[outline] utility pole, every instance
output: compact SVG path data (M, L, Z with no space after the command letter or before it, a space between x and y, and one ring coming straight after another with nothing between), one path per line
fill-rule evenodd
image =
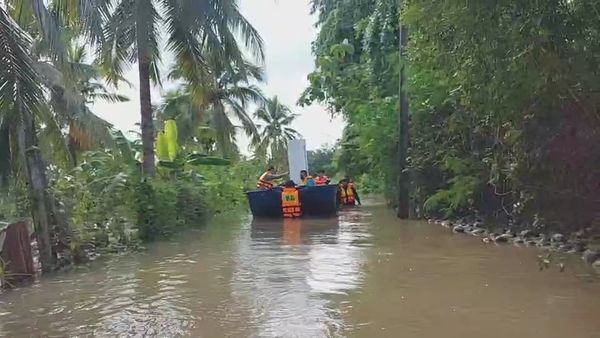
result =
M407 95L406 66L406 50L408 42L408 28L399 21L399 55L401 67L399 77L399 95L400 101L398 123L399 134L398 151L398 179L397 183L398 193L398 200L397 217L403 219L409 218L409 193L410 179L407 168L407 160L409 144L409 100ZM402 8L402 0L398 0L398 12L399 18Z

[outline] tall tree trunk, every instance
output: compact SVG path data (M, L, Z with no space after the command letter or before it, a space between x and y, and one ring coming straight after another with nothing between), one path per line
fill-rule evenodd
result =
M225 115L225 109L223 105L218 101L213 104L214 112L213 118L215 122L216 138L218 150L219 154L224 157L228 155L231 149L229 143L228 131L226 126Z
M71 162L74 167L77 166L77 147L75 139L69 134L68 136L67 134L68 139L67 140L67 146Z
M32 116L28 112L24 112L22 122L19 126L18 133L18 142L19 150L24 158L27 175L28 187L31 199L32 210L36 233L41 264L43 272L49 272L54 270L55 264L55 260L52 254L52 248L50 239L51 217L49 207L48 184L45 169L45 165L38 147L35 126Z
M398 201L397 218L406 219L409 217L409 182L410 176L406 167L407 163L408 150L409 146L409 102L406 90L407 81L406 80L406 49L408 41L408 28L402 24L399 33L399 47L401 67L399 78L400 109L398 123L399 135L398 172Z
M142 169L144 174L148 176L153 177L155 173L154 136L154 130L153 115L151 103L150 78L150 62L148 57L144 57L141 52L139 52L140 56L138 57L139 73L139 82L141 117L141 127L143 150L143 160Z

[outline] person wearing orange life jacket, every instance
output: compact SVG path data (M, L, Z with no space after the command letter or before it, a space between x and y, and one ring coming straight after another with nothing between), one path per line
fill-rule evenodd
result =
M325 174L325 172L324 170L320 170L316 179L315 180L315 185L319 186L320 185L325 185L329 184L330 180Z
M354 205L357 203L361 206L361 202L358 193L354 184L352 180L347 176L340 182L339 186L340 202L344 205Z
M274 180L279 179L287 175L287 173L277 174L274 166L270 165L267 169L259 178L256 185L258 189L264 190L268 190L273 188L274 186Z
M302 216L302 210L300 201L299 197L299 193L293 181L287 181L283 189L281 197L282 199L282 214L284 218L294 218Z

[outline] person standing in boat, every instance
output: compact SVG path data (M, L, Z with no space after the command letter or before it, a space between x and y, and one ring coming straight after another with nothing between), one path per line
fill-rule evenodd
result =
M282 202L282 214L284 218L297 218L302 216L302 211L300 199L298 190L294 182L290 180L285 183L281 194Z
M314 186L314 181L313 177L308 174L307 170L301 170L300 173L300 178L301 180L300 185L305 186Z
M315 183L317 186L321 185L325 185L329 184L330 180L326 175L324 170L319 170L317 178L315 179Z
M270 165L267 169L259 178L257 184L257 188L263 190L268 190L273 188L275 184L274 183L275 180L280 179L288 174L289 173L276 174L276 170L274 166Z

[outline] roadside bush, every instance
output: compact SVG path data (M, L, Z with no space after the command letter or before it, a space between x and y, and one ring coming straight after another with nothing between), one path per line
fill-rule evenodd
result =
M72 250L77 250L83 244L93 244L96 249L114 251L126 247L136 246L138 241L150 241L165 237L184 228L199 226L212 214L224 212L247 205L244 192L254 189L257 174L263 166L257 161L241 161L231 166L202 166L186 171L158 168L157 176L151 180L142 177L136 165L128 164L118 152L108 151L104 152L90 152L83 155L79 166L68 172L57 169L52 170L50 175L53 194L61 203L65 218L73 232Z

